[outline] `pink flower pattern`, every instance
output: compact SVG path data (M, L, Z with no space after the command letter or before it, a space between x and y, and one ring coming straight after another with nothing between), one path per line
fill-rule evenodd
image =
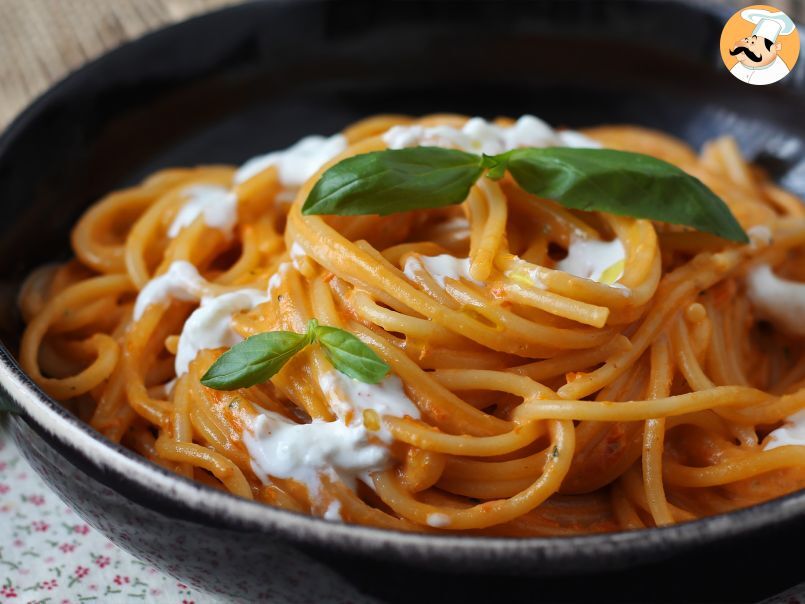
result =
M78 577L79 579L84 577L89 573L89 569L85 567L78 565L80 566L77 566L74 572L74 576Z
M155 602L177 604L183 601L205 604L220 602L184 584L180 588L175 579L136 559L118 548L101 534L79 520L73 511L51 492L21 457L6 433L0 428L0 604L80 604Z

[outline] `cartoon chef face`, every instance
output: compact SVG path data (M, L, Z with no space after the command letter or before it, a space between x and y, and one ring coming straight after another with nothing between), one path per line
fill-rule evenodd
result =
M776 12L762 8L748 8L740 12L741 19L754 25L754 29L743 37L734 42L728 53L737 61L730 69L730 73L741 81L754 85L767 85L778 81L786 76L790 71L790 67L780 55L783 44L777 38L789 36L796 30L793 21L782 12Z
M730 51L730 55L734 56L745 66L751 68L757 68L764 67L772 63L777 58L778 54L782 47L781 43L774 43L771 39L756 35L740 39L735 43Z

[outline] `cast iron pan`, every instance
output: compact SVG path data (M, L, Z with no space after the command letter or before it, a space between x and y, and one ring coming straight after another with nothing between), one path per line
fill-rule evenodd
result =
M370 601L421 602L622 600L755 600L805 580L802 545L805 534L805 492L733 514L659 530L568 539L484 539L414 536L332 524L244 502L170 475L112 444L72 418L21 374L13 358L21 327L13 302L21 277L42 262L69 257L69 229L85 208L105 192L137 181L158 167L239 161L290 144L308 133L332 134L354 120L379 112L424 113L446 111L489 117L532 113L556 125L573 127L626 122L662 129L697 145L721 133L735 135L744 152L795 193L805 194L803 66L779 84L758 88L737 82L721 64L717 44L726 14L678 2L540 1L536 2L260 2L222 10L151 34L86 66L45 94L9 128L0 141L0 333L3 343L0 380L17 412L9 423L26 457L64 499L119 545L198 586L245 601Z

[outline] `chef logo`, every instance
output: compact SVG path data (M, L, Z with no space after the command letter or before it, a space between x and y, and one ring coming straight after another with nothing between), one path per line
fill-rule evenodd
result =
M720 46L722 58L730 73L743 82L754 85L765 85L774 83L785 77L794 67L799 55L800 46L798 33L794 23L786 14L773 7L764 5L753 5L734 14L726 23L722 33Z

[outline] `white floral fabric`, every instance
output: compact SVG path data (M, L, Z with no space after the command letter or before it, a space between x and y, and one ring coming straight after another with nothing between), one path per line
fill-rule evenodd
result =
M216 604L225 602L219 598L201 593L126 553L85 523L49 489L21 456L8 434L0 428L0 604L115 604L119 603Z

